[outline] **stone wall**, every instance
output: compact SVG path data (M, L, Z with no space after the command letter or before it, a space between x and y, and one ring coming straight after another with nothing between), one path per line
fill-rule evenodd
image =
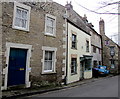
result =
M65 48L63 48L63 45L65 45L65 41L63 41L63 38L66 36L64 32L65 30L65 26L64 28L65 22L63 15L65 14L65 10L64 7L58 4L53 2L45 3L44 2L40 3L25 3L24 1L24 4L31 6L30 19L30 29L28 32L20 30L14 29L12 27L13 18L14 4L12 3L4 3L3 6L3 37L4 35L3 44L3 64L4 62L3 67L5 67L6 58L5 55L6 49L6 45L5 47L6 42L17 43L23 44L27 44L32 45L32 56L30 62L31 71L30 76L30 80L33 82L40 82L44 80L47 81L61 83L62 79L62 74L65 74L62 72L62 68L65 67L65 63L63 63L63 60L65 60L65 56L62 54L65 53ZM43 57L42 45L43 46L55 47L57 48L57 52L56 59L57 57L56 68L56 73L50 74L42 74L42 64L41 60ZM50 14L54 16L56 16L56 37L53 37L45 35L45 16L46 14Z
M104 65L108 66L108 69L110 69L111 73L118 73L118 61L119 63L118 56L118 52L119 50L118 45L105 35L105 31L104 26L105 28L104 24L105 26L104 21L102 18L99 23L100 29L100 33L102 37L102 50L103 48L102 52L103 64ZM110 52L110 46L114 46L115 54L112 59L112 56L111 58ZM111 68L111 60L114 60L115 62L115 68L113 68L115 69Z
M93 57L92 60L92 64L94 68L94 61L97 61L97 64L95 65L100 65L101 64L102 66L102 52L101 54L102 50L102 46L101 43L102 45L101 41L102 43L101 35L98 34L95 30L90 28L91 30L90 29L91 33L90 31L91 37L91 48L92 46L91 50L92 48L91 52ZM96 49L96 52L93 52L93 47L97 48Z

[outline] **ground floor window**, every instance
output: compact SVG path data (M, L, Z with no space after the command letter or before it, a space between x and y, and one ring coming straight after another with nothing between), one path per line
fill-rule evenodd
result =
M111 60L111 68L115 68L115 61L113 60Z
M91 59L86 59L85 62L85 70L91 70L92 66L91 68Z
M77 58L71 58L71 74L76 74L77 72Z
M99 65L101 65L101 61L99 61Z
M56 54L57 48L49 47L44 47L46 46L42 47L43 51L43 57L42 61L43 59L42 63L43 61L43 66L42 73L50 73L55 72L56 56Z
M93 63L93 67L96 67L98 65L97 60L94 60Z
M53 65L54 67L53 61L54 63L53 55L54 57L54 52L52 51L45 51L45 55L44 64L44 71L53 71Z

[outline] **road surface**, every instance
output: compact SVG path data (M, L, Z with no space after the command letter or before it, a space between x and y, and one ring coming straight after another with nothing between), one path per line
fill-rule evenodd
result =
M61 90L48 92L47 93L39 94L31 96L26 97L30 99L32 99L34 97L118 97L118 76L114 76L114 77L105 78L98 80L94 82L91 82L86 84L80 85L76 87L73 87Z

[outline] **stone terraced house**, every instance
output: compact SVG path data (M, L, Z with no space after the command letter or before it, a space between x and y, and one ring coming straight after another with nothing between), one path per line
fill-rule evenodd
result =
M117 74L118 72L118 66L120 65L119 62L120 61L119 54L119 48L120 46L117 44L115 42L105 35L105 23L103 19L100 19L99 24L100 34L102 37L102 47L103 51L102 49L102 55L103 65L107 66L107 67L110 71L112 73Z
M55 2L36 2L38 3L30 2L24 2L20 3L16 2L3 2L2 5L2 16L0 13L0 24L2 24L2 45L2 50L0 54L2 58L2 71L2 90L6 90L12 87L17 86L23 87L27 88L37 84L46 84L50 83L57 84L66 84L78 81L82 79L87 79L92 78L92 68L96 63L97 60L97 64L102 64L101 53L102 55L101 37L104 31L100 27L101 33L100 31L101 35L97 34L97 33L86 20L73 10L73 7L70 2L63 6ZM101 41L95 43L92 39L96 36L97 40ZM97 54L91 52L94 49L97 48ZM102 40L104 39L102 36Z
M67 55L66 62L66 82L67 84L70 83L74 82L79 81L82 79L87 79L92 78L92 64L91 47L91 38L90 31L89 27L85 24L82 17L77 13L73 10L73 5L72 7L71 3L67 3L65 6L67 11L66 28L67 26L67 41L68 43L66 45L67 52L66 57Z
M65 38L65 21L63 17L65 13L65 7L61 5L54 2L43 2L39 3L27 2L20 3L16 2L5 2L3 3L2 4L2 37L3 35L2 42L2 82L3 80L2 86L2 90L5 90L13 86L23 85L25 87L29 87L33 84L39 82L44 83L42 84L48 83L52 83L61 84L62 82L62 75L64 75L65 61L65 41L62 39Z

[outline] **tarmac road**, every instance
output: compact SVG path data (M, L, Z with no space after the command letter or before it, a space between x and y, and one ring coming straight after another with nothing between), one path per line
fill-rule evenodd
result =
M43 94L39 94L31 96L26 97L25 99L29 98L30 99L30 98L39 97L118 97L118 76L113 76L115 77L111 77L103 79L97 80L99 81L92 82L78 86L69 88L56 91L48 92Z

